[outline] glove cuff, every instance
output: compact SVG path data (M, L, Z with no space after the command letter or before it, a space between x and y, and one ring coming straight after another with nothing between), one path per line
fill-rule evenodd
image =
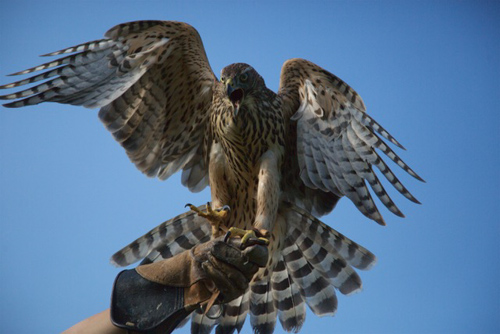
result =
M159 333L169 333L175 329L178 324L194 310L194 307L185 307L185 288L167 286L154 282L148 280L142 277L133 269L130 270L125 270L119 273L114 283L110 309L111 321L114 325L120 328L137 332L154 334Z

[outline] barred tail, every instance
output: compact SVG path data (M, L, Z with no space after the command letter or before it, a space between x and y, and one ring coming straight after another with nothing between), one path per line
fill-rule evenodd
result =
M191 333L209 334L215 326L217 333L240 333L248 313L250 317L250 323L255 333L273 333L278 319L285 331L297 333L301 328L306 318L306 304L317 316L334 315L337 309L337 302L336 290L343 294L348 295L359 291L362 286L361 279L353 268L369 269L376 263L376 257L369 251L323 223L305 211L289 203L282 203L271 242L268 266L257 273L245 294L223 306L220 310L211 310L216 313L222 313L219 318L207 317L202 310L195 310L191 317ZM143 263L149 263L173 256L198 244L210 240L211 226L205 219L192 212L188 212L167 221L112 256L112 262L118 265L127 265L144 258Z
M111 258L111 263L118 267L123 267L144 259L141 264L149 263L168 258L191 248L197 244L205 242L209 240L211 235L211 226L209 222L192 211L189 211L164 222L133 242L114 254ZM206 205L202 205L198 209L206 211Z
M281 246L276 250L274 266L267 270L272 273L251 287L254 300L259 302L250 307L251 322L255 332L272 332L277 317L282 325L283 329L289 332L298 332L305 321L305 304L318 316L334 315L337 309L338 302L335 290L343 294L348 295L361 290L362 284L360 277L353 268L364 269L369 269L376 263L376 257L369 251L323 223L305 211L289 203L282 203L280 214L277 224L284 224L286 232L280 242ZM269 305L269 300L264 296L273 295L273 305Z

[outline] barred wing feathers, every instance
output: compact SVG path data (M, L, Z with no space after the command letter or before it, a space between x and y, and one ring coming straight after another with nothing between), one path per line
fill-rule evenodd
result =
M208 62L201 39L194 28L184 23L168 21L136 21L115 26L106 33L104 39L89 42L45 55L50 56L65 55L61 58L14 74L18 75L47 70L43 73L0 87L4 89L11 88L46 80L32 87L15 93L0 96L0 99L17 99L4 105L8 107L20 107L46 102L54 102L84 106L90 108L100 107L99 117L114 137L125 149L129 157L141 171L150 176L165 179L183 168L183 184L193 191L199 191L208 184L206 157L205 131L212 98L212 88L217 82Z
M326 225L302 209L290 203L282 202L276 227L290 232L277 237L278 241L267 267L260 270L244 295L224 305L221 316L215 319L208 317L200 310L193 312L191 319L191 329L193 333L209 333L215 326L218 333L240 332L248 314L253 330L257 333L273 333L278 319L285 331L298 332L306 318L306 304L317 316L334 315L337 309L336 290L343 294L348 295L360 290L362 286L361 279L353 268L365 270L370 268L376 263L376 257L366 249ZM143 263L149 263L173 256L198 244L210 240L211 228L209 223L195 213L186 212L162 224L113 255L112 261L115 265L126 266L144 258ZM202 210L206 207L200 206Z
M291 59L283 65L279 92L285 104L285 110L296 129L296 136L289 139L290 145L296 145L298 166L301 180L307 187L338 195L346 195L363 214L381 224L385 223L367 187L367 182L383 204L394 214L403 217L402 213L389 196L374 172L372 167L376 166L392 185L404 196L415 203L420 203L402 184L374 149L380 150L400 167L418 180L424 181L406 164L397 155L377 134L399 147L403 148L401 144L365 112L366 108L362 100L356 92L339 78L308 61L301 59Z

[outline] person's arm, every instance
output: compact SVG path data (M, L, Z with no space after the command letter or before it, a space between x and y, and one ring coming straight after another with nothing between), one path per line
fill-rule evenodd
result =
M99 334L141 333L140 331L169 333L174 330L178 323L201 305L210 307L212 302L221 303L230 301L243 294L255 273L267 264L268 250L257 240L250 240L246 245L242 246L239 239L231 239L224 241L221 237L165 260L120 272L115 281L112 297L111 308L84 320L65 331L64 334L94 333Z
M110 319L110 310L108 309L100 313L94 315L76 324L62 333L63 334L86 334L90 333L101 334L127 334L127 331L119 328L113 325Z

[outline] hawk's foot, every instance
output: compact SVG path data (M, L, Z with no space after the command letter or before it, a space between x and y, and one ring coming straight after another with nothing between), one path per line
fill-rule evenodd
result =
M226 238L231 237L238 237L238 235L241 239L241 247L244 248L246 247L248 242L253 242L251 243L256 244L269 245L269 232L266 230L262 230L254 229L246 230L234 227L230 227L226 235Z
M219 231L227 232L227 227L223 224L228 215L230 208L228 205L225 205L220 208L212 209L210 203L207 203L206 208L207 208L206 212L202 211L197 207L189 203L185 205L188 207L193 211L194 211L200 216L206 219L211 223L212 227L212 235L215 237L219 236Z

